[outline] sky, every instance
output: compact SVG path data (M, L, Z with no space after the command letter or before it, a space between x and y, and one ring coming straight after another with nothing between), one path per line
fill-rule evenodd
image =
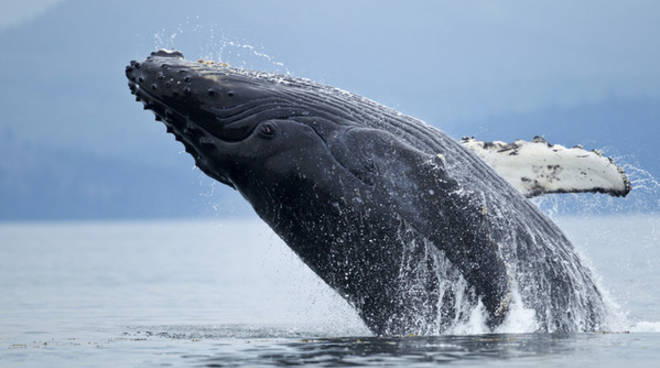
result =
M40 15L63 0L2 0L0 4L2 11L0 14L0 29L18 25L27 22Z
M130 97L122 69L130 59L142 59L159 46L180 49L189 59L210 58L243 67L303 76L361 94L426 121L455 137L471 134L483 139L511 140L543 135L554 143L600 148L649 174L639 174L654 189L653 175L660 175L655 141L660 134L660 3L655 1L526 1L335 1L331 2L287 1L116 1L48 0L0 1L0 44L4 55L0 62L0 109L6 112L0 122L0 150L13 159L0 164L0 200L12 204L0 210L0 218L71 218L178 216L199 216L220 212L224 202L240 203L240 198L192 169L192 160ZM134 198L135 205L116 205L124 198ZM57 184L45 188L44 179ZM237 204L239 213L249 211Z

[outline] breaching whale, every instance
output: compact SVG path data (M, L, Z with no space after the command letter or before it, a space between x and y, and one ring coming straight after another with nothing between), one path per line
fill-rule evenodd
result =
M606 316L606 305L589 269L585 267L563 232L524 197L543 193L543 169L553 154L538 155L541 171L530 170L524 177L537 175L529 193L523 194L494 170L498 161L476 156L493 148L494 143L478 144L466 139L463 145L426 123L354 94L304 79L244 70L219 63L186 61L179 51L159 50L142 62L133 61L125 68L130 90L184 146L204 173L238 191L259 215L314 272L355 308L365 323L376 335L440 334L467 320L476 308L485 310L488 326L494 329L507 318L514 293L525 308L534 310L540 331L587 331L600 329ZM623 195L631 189L622 172L617 183L605 183L593 190ZM589 191L589 186L582 183L573 189L552 188L548 191ZM508 149L520 152L526 142L517 142Z

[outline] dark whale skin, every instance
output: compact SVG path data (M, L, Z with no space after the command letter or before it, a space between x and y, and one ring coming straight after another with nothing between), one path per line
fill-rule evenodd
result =
M140 63L135 61L125 68L131 91L182 143L204 173L238 190L260 216L315 273L356 308L366 325L377 335L440 334L467 320L472 310L484 306L487 326L494 330L507 318L515 295L521 306L535 311L539 331L591 331L601 328L606 314L604 302L589 270L583 265L570 242L556 225L481 160L440 131L423 122L362 97L304 79L248 71L205 62L187 62L178 51L159 50Z

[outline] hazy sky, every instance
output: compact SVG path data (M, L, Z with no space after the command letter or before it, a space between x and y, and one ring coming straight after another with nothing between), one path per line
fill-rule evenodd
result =
M0 7L0 29L10 26L16 25L34 18L38 16L50 8L63 0L0 0Z
M80 0L0 1L0 86L0 150L4 140L14 141L17 156L35 161L34 178L48 167L56 173L65 162L50 163L48 154L38 154L35 149L65 148L76 159L89 159L89 167L100 167L95 158L109 158L118 169L127 167L127 163L161 168L188 175L193 162L182 149L130 96L123 71L130 59L143 59L156 47L178 48L190 59L205 58L220 59L232 65L275 72L288 72L355 92L422 119L449 133L508 140L546 134L553 142L568 144L582 143L593 148L612 147L605 151L626 154L660 171L655 156L660 117L660 1L384 1L380 0L308 1L132 0L98 1ZM107 190L136 185L127 181L115 183ZM88 188L96 188L99 183L90 181ZM34 146L21 146L25 140Z
M220 58L234 65L280 72L286 71L359 93L422 119L447 131L473 121L487 121L503 115L603 103L613 99L660 100L660 1L605 2L601 1L408 1L333 1L329 2L289 1L116 1L110 2L71 0L63 1L3 1L2 24L13 24L0 30L0 42L5 53L0 61L0 79L5 85L0 105L7 113L3 123L21 137L39 142L71 144L103 154L133 156L145 146L165 147L156 127L143 125L146 115L129 99L122 71L129 59L142 59L155 47L179 48L191 59L202 57ZM160 157L160 150L153 149L152 157Z

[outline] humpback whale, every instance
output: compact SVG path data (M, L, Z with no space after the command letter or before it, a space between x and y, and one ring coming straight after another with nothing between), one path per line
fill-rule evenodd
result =
M459 143L432 126L363 97L302 78L251 71L203 60L187 61L179 51L158 50L142 62L132 61L125 70L130 90L183 145L203 173L237 190L252 206L256 212L312 270L352 306L375 335L440 334L467 320L476 309L485 312L487 326L493 329L502 324L511 310L514 294L523 307L534 311L539 331L590 331L602 328L606 315L605 303L591 273L560 229L525 197L542 193L548 181L542 170L531 170L522 177L537 176L528 194L522 192L496 172L498 159L478 158L494 144ZM593 190L623 195L630 189L624 174L620 172L618 183L604 183ZM518 142L507 152L523 152L524 142ZM569 191L590 191L581 183ZM554 152L541 156L540 162L547 162ZM563 191L555 182L548 192Z

